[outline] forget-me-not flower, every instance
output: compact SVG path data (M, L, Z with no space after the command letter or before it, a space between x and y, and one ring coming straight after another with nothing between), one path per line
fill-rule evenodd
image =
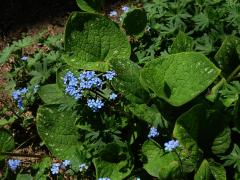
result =
M98 178L98 180L110 180L110 178L105 177L103 178Z
M21 61L25 61L29 58L27 56L23 56L19 59L23 60Z
M62 164L59 163L53 163L51 167L51 173L54 174L58 174L60 169L60 165Z
M116 75L116 72L114 71L107 71L105 75L104 73L103 77L107 78L106 79L111 81Z
M113 93L111 95L110 93L109 100L115 100L117 98L117 94Z
M80 172L84 171L88 169L88 165L87 167L86 163L83 163L79 165L79 170Z
M129 11L129 7L127 6L123 6L122 9L125 13Z
M157 129L158 128L152 127L151 126L148 136L148 138L153 138L158 136L159 134L159 133Z
M13 98L17 103L18 108L22 110L24 109L23 105L22 96L23 95L27 93L28 91L29 90L25 87L26 88L23 88L13 91L12 96Z
M163 148L167 151L171 151L170 152L179 146L179 141L177 140L171 140L165 143L164 144L165 148Z
M117 11L113 10L115 11L111 11L109 14L110 17L113 17L118 15Z
M9 159L8 161L8 165L12 171L16 171L14 170L18 169L16 168L20 166L21 160L19 160Z
M104 104L101 99L95 99L97 100L93 99L88 99L87 102L88 107L90 107L91 108L93 112L95 112L102 108L104 105Z

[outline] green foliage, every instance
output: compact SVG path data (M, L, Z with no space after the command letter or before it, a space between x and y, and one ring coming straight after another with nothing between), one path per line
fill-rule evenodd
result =
M171 54L173 54L183 52L192 51L193 49L193 42L194 42L192 38L188 36L184 33L180 31L173 42L171 49Z
M53 154L60 159L66 159L71 160L73 169L77 170L79 168L79 164L83 163L84 158L82 155L83 148L81 146L82 143L79 140L79 136L77 132L77 128L75 127L75 123L78 117L71 111L65 111L63 112L59 111L57 106L43 106L38 109L37 120L37 126L38 132L44 143Z
M13 150L15 146L14 140L12 134L11 136L10 132L2 128L0 130L0 144L1 142L0 147L0 160L3 160L5 157L5 155L2 155L2 153L7 152L9 152Z
M83 11L90 12L95 12L100 11L104 4L104 0L76 0L77 4L81 10L82 9Z
M141 9L134 9L130 11L128 11L123 20L123 26L126 31L127 34L129 35L133 35L137 36L141 35L144 31L147 24L147 19L146 12Z
M94 62L107 62L113 58L128 59L130 56L130 45L126 37L123 32L121 32L115 24L104 16L95 14L87 13L80 13L76 12L71 14L68 21L66 26L65 37L65 50L73 55L65 59L66 63L71 66L78 69L87 67ZM100 63L97 64L100 65Z
M186 103L191 100L207 88L216 78L220 73L220 69L216 68L214 64L210 62L210 60L203 55L199 53L193 52L185 52L166 56L153 60L144 66L141 76L142 83L144 87L151 90L158 96L162 98L171 104L175 106L180 106ZM158 70L161 69L161 71Z
M143 145L142 150L144 162L144 169L151 175L160 179L174 179L178 177L179 177L180 169L180 163L177 154L173 152L167 153L166 154L163 150L156 142L152 141L146 141Z

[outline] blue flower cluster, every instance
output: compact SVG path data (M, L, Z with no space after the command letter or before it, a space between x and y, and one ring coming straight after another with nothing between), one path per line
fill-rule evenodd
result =
M81 165L80 163L79 170L80 172L84 171L88 169L88 165L87 167L86 163L82 163Z
M22 110L24 109L23 105L22 96L23 95L27 93L28 91L28 89L26 88L23 88L13 91L12 96L13 98L17 103L18 108Z
M98 180L109 180L111 179L106 177L104 178L98 178Z
M174 141L176 140L171 140L168 142L164 143L165 149L164 147L165 150L170 152L179 146L179 141L178 140Z
M124 6L121 8L125 13L129 11L129 7L128 6Z
M95 99L97 100L93 99L88 99L87 102L88 107L90 107L94 113L95 112L96 112L104 106L104 104L101 99Z
M50 172L54 175L59 173L60 169L64 169L64 171L67 167L68 166L70 165L70 160L65 160L61 163L53 163L50 170L52 171Z
M118 15L117 11L113 10L115 11L111 11L109 14L110 17L113 17Z
M20 166L21 160L19 160L9 159L8 161L8 165L12 171L16 171L14 170L18 169L16 168Z
M148 138L153 138L158 136L159 134L159 133L157 129L158 128L152 127L151 126L148 136Z
M25 61L29 58L27 56L23 56L19 59L23 60L21 61Z
M81 99L83 96L83 93L85 98L86 93L84 93L85 90L89 90L93 88L98 90L102 90L102 87L104 83L102 79L109 80L110 81L116 76L116 72L114 71L107 71L104 75L103 73L102 78L103 79L99 78L100 76L95 73L97 72L91 71L85 71L81 73L80 74L78 79L71 71L68 71L65 75L63 79L65 87L65 93L73 97L77 100ZM87 105L91 108L93 112L96 112L104 106L104 104L102 100L98 98L96 99L88 99L87 101ZM109 97L110 100L115 100L118 96L114 93L112 93Z

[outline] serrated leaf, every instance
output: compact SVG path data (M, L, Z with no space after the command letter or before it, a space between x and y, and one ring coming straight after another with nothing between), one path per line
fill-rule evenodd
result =
M171 54L173 54L183 52L192 51L193 49L193 39L185 34L185 33L180 31L174 40L171 48Z
M129 59L131 51L130 45L128 41L127 37L124 33L120 31L116 24L109 19L99 14L83 13L74 12L70 16L66 26L65 35L65 49L71 56L64 61L69 65L76 68L83 68L87 63L87 66L91 62L105 62L107 63L110 59L114 58Z
M128 35L132 35L137 36L143 33L146 27L147 23L147 16L145 11L141 9L134 9L128 12L127 13L123 20L123 27Z
M224 76L227 77L236 67L240 62L238 58L238 55L236 49L237 47L240 43L240 38L233 36L228 36L223 42L220 48L217 52L214 58L222 71Z
M10 132L5 129L1 128L0 129L0 160L2 160L6 157L3 155L1 155L1 151L2 153L6 152L9 152L13 150L15 146L13 137Z
M194 177L194 180L209 180L213 179L218 180L226 180L226 172L223 166L213 161L209 161L209 163L205 158L202 163Z
M38 133L45 144L53 155L62 160L70 160L72 165L73 169L78 170L79 166L83 161L82 161L84 157L81 154L83 150L81 147L81 142L79 141L79 137L78 130L75 126L75 122L77 119L76 115L70 110L66 110L62 112L58 110L58 106L50 105L52 106L42 106L38 109L36 122Z
M180 170L180 163L179 163L177 155L173 152L166 153L155 141L151 140L152 141L147 141L143 144L142 151L144 162L143 168L152 176L157 177L161 179L175 179L178 174Z
M104 0L75 0L77 1L77 5L80 6L78 7L84 11L89 12L95 12L100 11L104 3Z
M201 54L196 52L184 52L162 57L153 60L145 65L141 74L141 81L145 88L151 90L158 96L162 98L172 105L176 106L180 106L188 102L194 98L207 88L216 78L220 73L220 71L208 58Z
M155 127L161 126L159 127L163 128L167 128L168 126L168 121L165 120L165 119L157 109L157 108L147 106L146 104L132 104L128 106L127 107L127 108L129 111L140 119Z
M144 102L144 98L145 100L147 96L146 92L141 85L140 80L139 81L141 67L131 61L127 59L112 59L110 62L111 68L116 71L117 76L114 79L112 83L113 87L118 91L123 93L126 98L131 101L136 103L140 103Z

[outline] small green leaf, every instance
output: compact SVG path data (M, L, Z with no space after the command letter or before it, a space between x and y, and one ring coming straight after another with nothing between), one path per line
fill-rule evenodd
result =
M132 100L137 103L142 102L147 98L147 94L146 92L141 85L140 80L139 81L141 67L131 61L127 59L112 59L110 62L111 68L116 71L117 76L114 79L112 83L113 87L118 91L124 94L125 97L131 101Z
M175 179L179 174L180 168L180 164L178 160L177 154L173 152L166 153L155 141L151 140L152 141L146 141L143 145L142 150L144 162L144 169L152 176L157 177L161 179Z
M128 106L127 105L127 109L136 116L140 119L155 127L161 126L159 127L163 128L167 128L168 126L168 121L165 120L165 119L157 109L158 108L152 107L150 107L145 104L132 104Z
M145 65L141 74L141 81L144 87L151 90L158 96L164 99L172 105L176 106L180 106L188 102L194 98L207 88L216 78L220 73L220 71L208 58L201 54L196 52L184 52L162 57L153 60Z
M77 119L76 115L70 110L66 110L62 112L58 110L58 106L42 106L38 109L36 122L38 133L45 144L53 155L62 160L66 159L71 161L72 167L76 170L78 170L79 166L83 161L82 160L84 157L80 154L84 151L81 147L81 143L79 139L78 129L74 126Z
M38 93L39 93L40 98L42 99L45 104L59 104L63 102L64 100L64 93L58 88L57 84L46 84L48 85L41 86L41 87Z
M237 51L236 49L238 44L239 46L240 42L240 38L233 36L228 36L223 42L220 48L214 57L218 65L222 71L225 77L227 77L234 69L240 62L238 56Z
M89 62L108 62L111 58L129 59L131 51L130 45L128 41L127 37L124 33L120 31L119 27L113 22L109 19L99 14L83 13L74 12L70 16L66 26L65 35L65 50L69 53L69 57L64 60L69 65L75 68L87 68L92 66L96 66L96 64ZM97 65L103 65L105 69L106 65L99 63Z
M194 177L194 180L208 180L212 179L219 180L226 180L226 172L223 166L213 161L207 161L205 158L202 163Z
M31 175L27 174L18 174L16 178L16 180L33 180L33 177Z
M231 143L231 131L229 127L225 128L224 129L220 134L219 132L219 134L214 140L211 148L213 153L217 155L225 153L228 149Z
M1 128L0 129L0 160L2 160L6 157L3 155L1 155L1 152L9 152L13 150L15 146L13 137L10 132L5 129Z
M127 13L123 20L123 26L126 31L127 34L129 35L133 35L137 36L138 35L143 34L144 31L147 24L147 16L145 11L141 9L134 9L128 12Z
M173 42L171 49L171 54L173 54L183 52L192 51L193 49L193 39L185 34L185 33L180 31Z
M104 0L75 0L77 1L77 5L80 6L78 7L84 11L89 12L95 12L100 11L103 6L104 2Z
M212 102L214 102L219 95L219 90L227 83L225 79L226 78L222 78L216 85L212 87L211 91L205 96L206 98L207 99Z
M46 157L42 159L41 162L38 163L33 165L33 169L36 170L37 170L37 172L34 178L38 180L46 180L46 179L48 175L48 170L51 165L52 160L51 159L50 157Z

